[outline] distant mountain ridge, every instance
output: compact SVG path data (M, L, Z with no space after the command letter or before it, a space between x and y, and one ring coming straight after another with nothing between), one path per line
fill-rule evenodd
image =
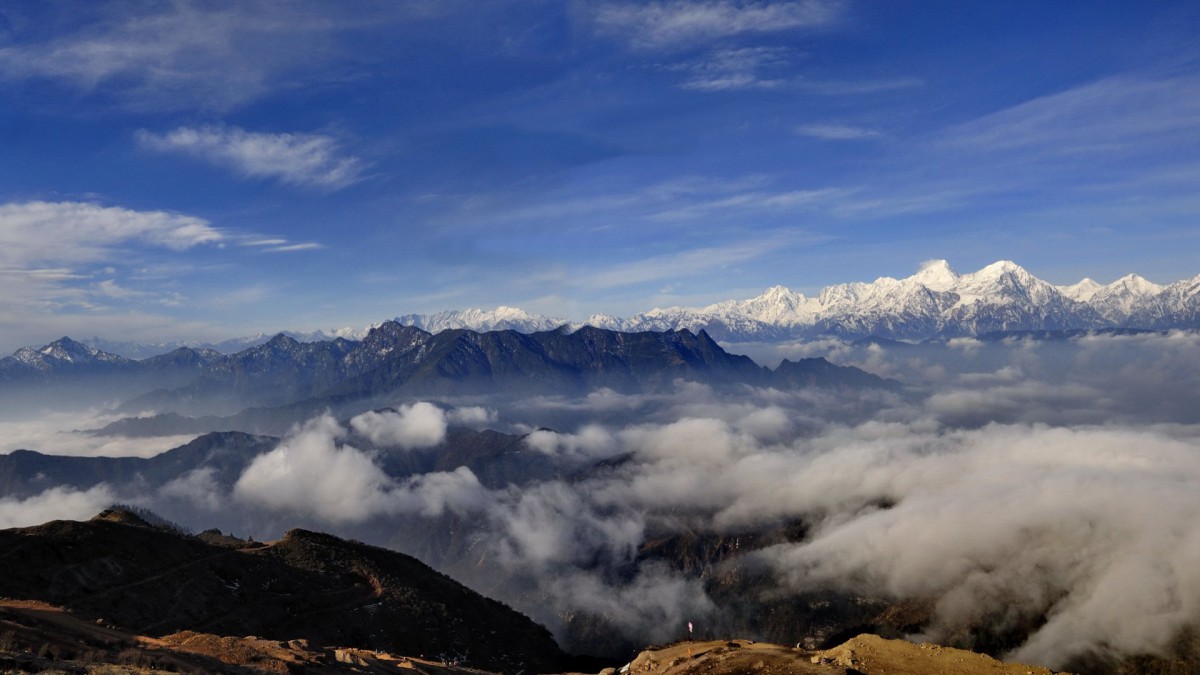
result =
M816 297L809 297L782 286L773 286L760 295L746 300L729 300L698 308L675 307L657 308L625 318L596 314L571 328L588 325L620 331L703 330L719 341L774 341L822 337L863 338L872 336L906 340L962 337L1004 331L1136 328L1160 330L1200 328L1200 275L1167 285L1157 285L1133 273L1104 286L1088 278L1071 286L1056 286L1037 278L1012 261L999 261L972 273L960 274L943 259L925 263L915 275L900 280L884 276L870 283L856 282L825 287ZM474 328L504 319L506 327L527 332L569 322L501 307L495 313L476 310L400 317L403 324Z
M603 388L632 394L671 390L678 379L719 387L895 387L899 385L851 367L835 366L819 358L785 363L774 371L760 366L748 357L728 353L703 331L682 330L623 332L587 326L572 332L564 328L542 332L446 330L436 334L390 321L373 328L364 339L302 342L281 333L267 342L230 355L185 348L139 361L114 356L64 337L39 349L24 348L0 363L0 392L22 401L28 392L78 384L100 385L103 392L133 396L120 409L127 413L146 411L220 417L244 411L249 415L271 415L265 411L291 407L294 414L305 415L330 406L374 397L509 394L581 395ZM230 420L209 420L219 429L241 429L274 434L277 427L241 420L248 426L228 426ZM278 423L292 423L291 416L282 412Z
M279 333L260 333L255 335L239 337L217 342L193 340L177 340L155 343L143 343L128 341L114 341L95 336L78 340L85 346L134 360L138 360L164 354L181 349L216 352L220 354L232 354L267 342ZM362 328L344 327L339 329L310 331L282 331L282 334L302 342L326 341L341 338L353 340L362 340L374 326Z
M1062 330L1129 328L1159 330L1200 328L1200 275L1165 285L1156 284L1134 273L1105 285L1088 278L1072 285L1056 286L1037 278L1012 261L998 261L973 273L959 274L944 259L925 262L917 273L901 280L883 276L872 282L856 282L826 286L813 298L778 284L751 299L723 301L699 308L679 307L656 308L627 317L593 314L580 323L503 305L489 311L478 308L396 316L392 321L436 334L445 330L542 332L564 326L573 331L586 325L624 332L704 330L716 340L768 342L822 337L863 338L873 336L904 340L963 337L1001 331ZM219 342L177 341L154 344L109 341L96 337L80 341L87 346L134 360L186 347L229 354L267 343L274 335L261 334ZM379 324L361 328L348 327L325 331L282 331L286 335L301 342L363 339Z

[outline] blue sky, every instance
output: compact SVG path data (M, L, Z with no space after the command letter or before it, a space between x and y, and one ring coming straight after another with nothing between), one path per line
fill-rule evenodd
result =
M1051 283L1072 283L1087 275L1105 283L1134 270L1161 284L1200 273L1200 8L1191 2L868 2L855 0L592 2L414 0L409 2L0 2L0 352L68 335L137 340L211 339L278 330L361 326L400 314L505 304L572 319L753 296L774 283L809 293L831 283L910 275L924 259L943 258L965 271L1010 258Z

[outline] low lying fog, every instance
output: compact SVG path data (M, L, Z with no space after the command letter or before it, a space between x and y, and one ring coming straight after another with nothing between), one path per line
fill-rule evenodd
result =
M99 456L122 457L150 457L193 440L196 434L140 438L94 435L88 432L119 420L122 416L115 414L109 409L92 408L81 410L61 411L47 410L19 419L0 420L0 454L6 454L19 449L33 450L47 454L95 457Z
M568 611L600 612L641 643L678 637L681 624L717 619L701 582L648 562L625 574L647 537L685 531L743 533L800 518L810 527L806 539L752 553L775 576L775 594L831 589L893 599L932 600L937 617L922 638L941 641L982 620L1038 626L1013 656L1054 667L1079 654L1162 652L1182 628L1200 621L1200 336L1195 332L1121 337L1087 337L1066 342L957 340L945 345L848 345L837 342L742 348L761 360L821 356L910 384L914 393L750 390L728 396L682 381L672 393L632 397L601 390L582 400L557 399L409 402L395 412L363 413L343 424L324 415L295 428L274 450L256 458L233 485L219 485L204 468L179 477L153 495L115 495L106 487L44 494L21 501L0 498L0 525L29 524L51 517L88 517L118 496L172 514L191 513L188 525L204 529L233 507L257 515L246 535L272 537L298 519L386 544L380 524L405 519L477 523L468 561L483 577L503 579L517 607L559 630ZM489 489L466 467L395 480L380 467L387 454L416 452L441 443L449 427L462 425L526 434L525 451L561 468L564 478ZM37 436L32 425L24 437L47 444L39 450L92 453L100 449L58 437ZM525 583L537 584L538 603L519 605Z

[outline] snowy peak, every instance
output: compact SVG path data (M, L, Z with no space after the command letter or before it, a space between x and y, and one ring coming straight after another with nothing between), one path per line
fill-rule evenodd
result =
M906 280L918 283L931 290L944 292L952 289L959 282L960 276L949 264L947 260L940 259L928 261L922 264L918 272Z
M754 302L763 305L768 305L789 307L793 307L804 302L805 298L802 294L794 292L782 285L778 285L768 288L762 295L744 302L750 303Z
M1088 303L1107 320L1117 323L1125 323L1144 306L1157 296L1163 293L1165 287L1155 284L1136 274L1129 274L1113 282L1100 288L1089 298Z
M100 364L116 364L129 362L129 360L80 343L68 337L63 337L38 349L37 354L47 360L61 364L87 365Z
M1022 277L1033 278L1024 268L1012 261L1006 260L1002 260L990 264L971 274L971 276L979 278L1000 277L1006 275L1011 275Z
M1089 278L1085 278L1073 285L1056 287L1066 297L1078 302L1088 302L1103 286L1097 282Z
M999 261L986 266L975 272L963 275L955 286L955 291L960 289L977 294L983 295L1021 288L1029 285L1037 280L1023 268L1010 261Z
M526 332L552 330L568 322L564 319L554 318L527 312L519 308L500 306L493 310L469 309L458 311L445 311L430 315L414 314L400 316L393 319L399 324L413 326L432 333L436 333L451 329L467 329L479 331L506 330L516 330Z
M618 331L629 331L630 320L602 313L597 313L588 317L582 322L581 326L592 326L592 327Z
M70 363L85 363L97 361L106 361L111 360L112 356L82 344L67 337L63 337L58 340L48 344L37 350L39 354L52 359Z
M993 331L1089 329L1112 327L1199 327L1200 277L1163 287L1132 274L1104 286L1088 278L1072 286L1056 287L1040 279L1013 261L1000 260L971 273L960 274L944 259L925 261L914 275L901 279L881 277L871 282L853 282L824 287L816 297L808 297L779 284L768 288L757 296L741 300L727 300L699 308L677 307L656 308L625 318L596 313L574 328L584 325L627 332L680 330L705 331L719 341L774 341L835 336L854 338L872 336L906 340L979 335ZM473 310L402 317L396 320L434 333L451 327L481 331L509 328L525 332L552 330L563 322L503 306L493 311Z
M1114 293L1120 293L1138 296L1150 296L1161 292L1164 287L1154 283L1136 274L1131 273L1117 280L1105 287L1106 292L1110 289Z
M814 312L820 305L814 300L808 298L781 285L777 285L767 289L762 295L742 301L726 301L708 306L700 311L720 315L733 314L769 324L782 325L792 325L811 321Z
M1013 261L1003 259L968 274L959 274L946 260L934 260L923 263L915 275L899 280L884 276L872 282L854 282L825 287L816 298L809 299L776 285L757 297L740 301L731 300L696 309L679 308L655 309L627 320L632 329L656 329L703 326L720 339L742 341L815 338L825 336L858 337L875 336L896 339L921 339L978 335L993 331L1091 329L1111 327L1199 327L1200 283L1180 282L1164 288L1132 274L1104 287L1088 278L1073 286L1057 287L1041 280Z
M66 370L79 372L123 366L134 363L130 360L87 346L66 336L39 348L27 347L19 349L11 356L0 360L0 373L30 372L47 373Z
M1066 302L1073 302L1054 286L1035 277L1022 267L1010 261L998 261L970 274L964 275L952 290L960 295L959 305L978 303L995 306L1006 305L1017 305L1025 308L1042 307L1058 312Z

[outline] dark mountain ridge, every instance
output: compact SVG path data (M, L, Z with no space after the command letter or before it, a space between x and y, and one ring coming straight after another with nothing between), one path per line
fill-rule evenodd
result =
M703 331L694 333L686 329L657 332L626 333L587 326L570 333L564 328L540 332L447 330L434 334L392 322L373 328L362 342L342 339L304 343L281 333L263 344L229 355L183 348L138 362L114 356L64 338L38 350L26 348L0 361L0 379L12 383L64 381L102 374L110 378L150 376L159 382L157 391L134 403L180 403L233 394L248 405L277 406L310 398L337 396L366 396L402 390L413 393L481 392L529 388L544 393L580 393L603 386L622 391L646 391L669 385L678 377L719 385L769 386L776 383L771 371L760 367L747 357L729 354ZM845 370L826 369L831 378ZM182 387L170 384L183 379L191 381Z
M148 458L132 457L89 457L53 455L27 450L18 450L0 456L0 493L13 498L26 498L54 487L64 487L80 490L86 490L102 483L115 487L136 486L143 488L156 488L190 471L201 468L211 469L218 484L231 485L254 457L275 447L279 439L236 432L214 432L202 436L186 444Z
M290 530L282 540L268 544L221 545L147 525L139 516L108 512L87 522L55 521L36 527L0 530L0 596L53 603L89 619L100 619L134 633L159 637L185 629L224 635L257 635L279 640L305 639L315 644L348 646L430 657L500 672L551 672L565 667L566 661L547 630L503 604L487 599L404 554L305 530Z
M432 397L540 394L578 397L604 387L622 393L650 393L671 390L680 379L719 388L775 387L897 388L896 384L852 367L835 366L821 360L806 360L801 373L794 364L772 372L745 356L728 353L703 331L622 332L586 326L570 333L566 328L527 334L512 330L477 332L458 328L434 334L389 321L375 328L361 341L338 339L306 343L281 334L264 343L231 355L185 348L137 362L113 356L64 338L39 350L25 349L0 361L0 396L16 408L34 406L36 401L57 405L68 400L112 401L114 396L126 399L117 411L133 415L149 411L164 417L129 421L119 432L135 435L235 430L278 435L294 424L329 408L341 417L410 398ZM55 356L60 352L74 354L69 358Z

